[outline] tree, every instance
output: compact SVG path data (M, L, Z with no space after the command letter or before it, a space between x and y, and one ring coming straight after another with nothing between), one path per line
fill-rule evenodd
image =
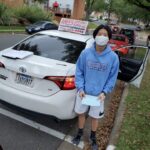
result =
M29 4L33 2L36 2L43 3L49 0L24 0L25 5L26 4Z
M150 19L149 10L147 12L147 9L143 9L142 7L138 7L137 5L134 5L130 3L128 3L126 2L131 0L96 0L93 5L91 10L94 11L98 11L102 12L103 11L107 11L108 13L108 17L110 13L115 13L118 17L120 21L127 22L125 21L129 20L129 18L133 21L135 20L145 22L143 23L148 24L150 23ZM148 1L150 2L150 0L141 0L141 2L147 2L145 1L149 2ZM150 6L150 4L148 5L148 3L143 3L147 5L146 6ZM138 1L140 0L136 0L134 1Z
M5 25L10 25L11 19L13 15L12 11L7 7L4 3L0 2L0 24Z
M150 11L150 0L125 0L131 4L135 5L148 11Z
M96 1L93 5L92 10L95 11L100 11L98 12L106 11L106 4L104 0L96 0Z
M36 2L43 3L47 1L48 0L33 0Z
M86 4L85 8L86 14L86 18L84 19L88 20L90 13L91 15L92 9L92 8L94 4L96 1L97 0L86 0Z
M112 11L113 7L112 8L114 1L112 0L105 0L106 4L107 4L107 8L108 18L108 25L110 22L110 17L111 13L113 10Z

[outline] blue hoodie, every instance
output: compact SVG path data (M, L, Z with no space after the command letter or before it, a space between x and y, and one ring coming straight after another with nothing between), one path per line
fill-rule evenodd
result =
M75 82L76 86L78 91L83 91L87 94L95 96L98 96L102 91L106 93L106 94L112 91L112 90L115 85L118 73L119 67L119 60L117 54L111 50L110 46L108 44L107 46L103 52L99 54L97 53L95 48L96 46L95 42L91 48L84 49L81 53L79 57L76 65Z

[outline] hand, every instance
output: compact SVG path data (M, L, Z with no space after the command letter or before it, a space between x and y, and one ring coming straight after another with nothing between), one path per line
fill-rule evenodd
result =
M98 97L99 100L104 101L106 97L104 93L101 93Z
M85 94L84 91L80 91L79 94L79 95L82 100L84 96L85 98Z

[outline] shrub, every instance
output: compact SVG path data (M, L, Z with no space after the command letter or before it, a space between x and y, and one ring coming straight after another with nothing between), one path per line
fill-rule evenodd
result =
M13 14L11 10L3 3L0 2L0 24L5 25L10 25Z
M22 7L15 10L14 9L14 13L16 17L19 21L20 23L25 24L23 23L25 20L31 22L29 23L33 23L37 21L44 20L51 20L51 16L50 13L46 12L40 8L36 6L26 6L26 5Z

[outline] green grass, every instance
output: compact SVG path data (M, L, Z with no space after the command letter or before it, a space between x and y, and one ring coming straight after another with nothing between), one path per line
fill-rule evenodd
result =
M140 46L138 49L138 46L135 52L134 58L137 59L143 59L145 55L147 49L144 48L140 48Z
M94 24L96 23L89 22L88 29L94 29L99 25Z
M120 137L118 141L117 148L115 149L120 150L149 150L150 148L150 140L149 142L150 136L150 60L149 60L145 73L144 77L142 81L141 87L138 89L133 86L130 86L129 89L129 93L126 99L126 102L127 108L123 123L122 128L120 132Z
M25 31L25 27L23 26L0 26L0 33L13 32L24 32Z

